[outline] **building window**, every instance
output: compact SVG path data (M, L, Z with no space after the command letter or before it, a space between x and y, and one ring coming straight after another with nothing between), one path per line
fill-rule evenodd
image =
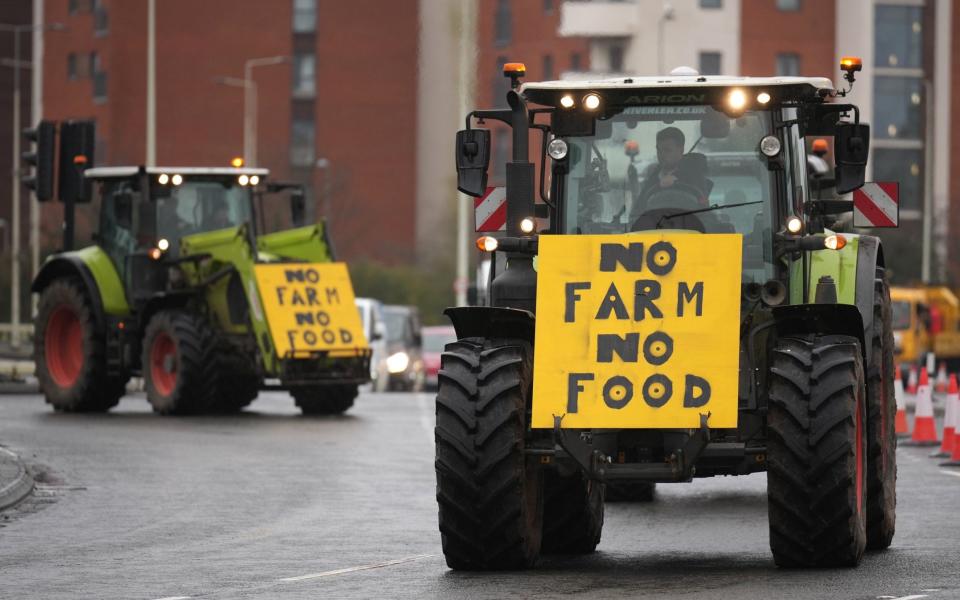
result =
M800 56L794 53L779 53L776 58L776 75L781 76L800 76Z
M502 46L510 43L512 36L512 20L510 2L509 0L498 0L495 16L495 44Z
M78 63L76 53L70 52L67 57L67 76L69 80L74 80L78 78Z
M722 60L722 56L720 52L701 52L699 56L699 71L701 75L721 75Z
M549 15L553 14L554 8L554 4L553 0L543 0L543 9L545 14Z
M875 66L895 68L922 68L923 8L916 6L876 5Z
M297 54L294 58L293 89L292 92L295 96L302 97L313 97L315 94L315 55L311 53Z
M307 33L316 31L316 0L293 0L293 24L292 22L293 31L297 33Z
M700 8L713 9L722 8L722 0L700 0Z
M86 73L86 76L91 78L95 77L95 74L100 71L100 60L99 56L97 52L91 52L88 57Z
M102 4L102 0L93 0L92 5L92 9L94 20L94 31L95 35L100 36L106 35L109 30L109 19L107 10Z
M93 97L96 102L105 102L107 98L107 73L104 71L97 71L92 74L93 82Z
M608 53L609 69L612 72L622 72L624 64L624 49L622 44L614 44L609 47Z
M543 71L542 76L544 80L552 80L556 78L554 72L554 63L552 55L545 55L543 58Z
M922 210L922 167L923 149L871 148L871 158L873 162L873 181L899 181L899 187L900 209L905 210Z
M801 0L777 0L776 5L778 10L783 11L799 11L801 7Z
M310 117L306 118L296 118L292 121L291 132L291 138L290 157L291 165L299 167L309 167L313 166L315 155L315 127L314 120Z
M582 61L581 54L577 52L571 53L570 67L571 71L578 72L582 70Z
M877 138L918 140L923 138L922 124L923 104L921 79L916 77L876 76L874 87L874 123L872 133Z

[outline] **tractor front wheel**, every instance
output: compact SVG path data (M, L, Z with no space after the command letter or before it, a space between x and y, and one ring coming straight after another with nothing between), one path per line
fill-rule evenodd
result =
M106 376L105 343L102 335L97 333L93 309L83 290L82 284L77 279L61 279L52 282L41 293L36 320L35 351L36 372L40 387L47 401L56 410L66 412L104 412L116 405L125 392L126 378Z
M205 414L215 411L220 395L219 384L223 375L218 368L216 334L201 315L182 310L162 310L150 319L143 340L142 369L147 398L156 413L167 415Z
M595 551L601 537L604 518L604 485L599 482L587 479L580 472L567 476L556 473L545 474L542 552L562 554L587 554Z
M768 488L770 543L776 565L784 567L826 567L857 566L866 546L867 493L866 396L862 355L859 340L850 337L813 335L779 339L771 355L768 426Z
M304 415L335 415L343 413L353 406L354 401L358 394L358 387L354 385L326 385L324 386L313 386L292 388L290 392L294 399L296 404L301 410Z
M892 320L889 288L882 269L878 269L875 285L873 337L867 383L868 400L867 443L868 452L867 487L867 548L871 550L884 549L890 546L895 532L896 493L896 480L897 476L895 418L896 410L893 386L894 371Z
M468 338L447 345L442 357L436 406L436 455L435 464L442 548L448 567L465 570L499 570L532 567L540 554L543 517L543 480L541 472L529 464L525 455L528 407L532 389L532 353L529 343L518 340L488 340L481 338Z

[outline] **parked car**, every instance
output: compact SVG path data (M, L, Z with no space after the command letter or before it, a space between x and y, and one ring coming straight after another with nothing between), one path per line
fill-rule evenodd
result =
M357 297L355 302L360 314L365 334L372 352L370 366L373 389L379 389L378 385L386 380L386 372L383 363L387 355L386 334L386 326L384 321L383 306L379 300L369 298Z
M386 327L386 357L384 361L386 376L377 387L378 391L396 390L419 391L423 389L424 381L424 367L422 359L419 312L415 306L387 305L383 309L384 320Z
M421 329L422 345L422 354L425 372L425 384L427 389L436 389L438 385L438 374L441 364L441 355L446 345L457 340L455 330L452 326L431 326Z

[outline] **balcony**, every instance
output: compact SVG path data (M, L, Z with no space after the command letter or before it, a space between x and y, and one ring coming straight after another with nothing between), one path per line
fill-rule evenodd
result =
M561 21L559 31L560 35L566 37L630 37L639 29L639 7L635 2L610 0L578 1L567 0L563 4L561 10Z

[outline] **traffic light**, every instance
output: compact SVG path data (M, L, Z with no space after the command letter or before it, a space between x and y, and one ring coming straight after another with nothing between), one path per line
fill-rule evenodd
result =
M32 167L32 174L21 174L21 180L25 186L34 191L39 201L46 201L52 198L54 183L54 164L56 148L56 126L54 122L48 121L41 121L36 128L24 129L23 133L28 143L35 145L33 149L22 153L22 159L27 167Z
M91 120L73 120L62 122L60 128L60 155L58 196L62 202L86 202L90 200L91 187L84 177L84 171L94 163L95 123Z

